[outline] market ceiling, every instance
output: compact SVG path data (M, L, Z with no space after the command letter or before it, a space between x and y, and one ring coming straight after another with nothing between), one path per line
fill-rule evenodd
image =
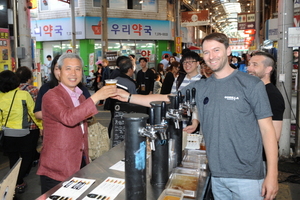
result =
M212 28L219 32L222 32L227 35L231 37L239 37L242 33L237 31L237 14L240 13L254 12L255 4L255 0L183 0L183 4L180 11L192 11L203 10L208 9L210 14L211 20L211 24Z

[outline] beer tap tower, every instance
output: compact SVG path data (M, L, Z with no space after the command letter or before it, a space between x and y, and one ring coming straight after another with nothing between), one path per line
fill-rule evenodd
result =
M166 102L151 102L150 116L149 123L151 124L146 124L146 120L148 119L148 115L137 113L124 114L125 128L125 191L127 200L146 200L146 154L147 148L146 139L148 136L152 153L152 173L150 181L152 185L163 188L168 180L168 144L166 132L167 128L167 124L165 119L166 107Z
M190 89L186 90L185 102L184 100L183 102L183 97L180 91L179 91L177 95L172 94L168 96L170 100L171 104L170 108L167 113L166 116L167 119L171 119L168 125L168 130L169 138L174 140L174 146L175 146L174 150L175 154L176 166L179 166L181 162L182 158L182 125L184 120L190 120L183 117L184 111L185 110L186 110L187 116L191 118L191 112L194 108L196 104L195 100L196 90L195 88L192 88L192 100L190 100Z
M125 186L125 190L126 200L146 200L146 187L147 189L146 182L147 179L146 174L146 154L147 148L146 141L146 137L139 134L139 129L146 126L146 122L148 118L148 115L139 113L124 114L125 128Z
M151 178L150 182L152 185L164 187L168 180L169 176L168 170L169 168L168 159L168 139L166 133L168 128L166 118L165 120L167 106L166 102L156 101L150 103L151 107L150 112L150 124L156 132L157 137L154 144L155 149L152 149L152 154L151 152L152 160L152 165Z

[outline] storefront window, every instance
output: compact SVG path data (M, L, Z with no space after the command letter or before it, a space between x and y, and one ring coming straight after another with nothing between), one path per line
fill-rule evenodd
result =
M102 0L93 0L93 7L101 7L102 3ZM111 0L107 0L107 7L111 7L109 5L111 4L110 1Z
M53 55L54 58L57 55L62 55L64 53L68 52L72 52L72 48L70 42L71 41L65 41L61 42L60 41L56 42L44 42L43 47L44 45L44 51L48 56L48 54ZM77 40L76 43L76 51L79 52L80 52L79 46L79 42Z
M120 56L124 55L125 56L130 56L128 55L133 54L136 56L137 64L140 57L144 57L147 58L148 62L148 66L149 68L156 67L155 64L156 51L155 50L155 42L153 41L133 41L135 40L123 41L113 40L108 42L108 52L107 56L111 59L110 66L114 63L115 55ZM95 43L95 56L96 60L101 59L102 59L102 55L101 40L96 40Z
M130 56L128 55L133 54L135 55L136 53L136 49L135 45L136 46L134 41L121 41L121 55Z
M110 0L109 2L109 6L107 7L114 9L127 9L127 0Z
M155 63L156 54L155 47L155 42L153 41L137 41L136 44L136 53L137 61L140 57L144 57L147 58L148 62L148 67L151 68L156 68Z
M148 11L157 12L157 0L107 0L108 2L107 1L108 8L117 9L130 9ZM93 0L93 6L96 7L101 7L101 0Z
M71 6L67 3L57 0L40 0L39 6L40 4L40 9L41 11L50 10L58 10L69 9L70 7ZM75 7L78 7L78 0L74 0Z

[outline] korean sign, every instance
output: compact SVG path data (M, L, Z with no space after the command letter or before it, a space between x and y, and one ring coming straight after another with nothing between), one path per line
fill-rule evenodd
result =
M1 27L0 32L0 71L7 70L12 70L11 65L11 56L10 58L11 52L10 47L9 30L7 29L2 29Z
M148 20L138 19L116 18L109 18L107 27L108 33L108 39L137 39L158 40L156 39L165 40L172 40L173 38L171 31L171 22L164 20ZM70 40L72 32L71 31L71 24L69 18L62 18L58 19L44 20L31 21L31 33L32 37L35 37L37 41L45 41L66 40ZM101 21L101 17L76 17L76 39L101 39L102 32Z
M60 18L59 19L43 20L35 20L31 21L31 36L36 38L36 41L44 41L65 40L71 40L72 36L71 18ZM75 21L76 33L76 39L85 39L85 34L84 17L76 17Z
M238 16L238 30L253 29L255 29L255 13L239 13Z
M199 26L208 25L209 23L209 14L208 10L202 10L200 11L196 11L182 12L181 17L181 25L182 27L193 26Z
M139 19L117 18L108 18L108 27L107 25L108 33L108 39L142 39L153 40L157 39L164 40L169 40L173 39L171 32L171 22L163 20L149 20ZM102 30L101 29L101 17L86 17L86 39L101 39Z

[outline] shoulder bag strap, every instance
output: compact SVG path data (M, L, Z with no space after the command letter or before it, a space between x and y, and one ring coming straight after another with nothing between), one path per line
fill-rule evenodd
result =
M16 90L14 94L10 108L8 113L6 121L4 126L6 126L10 113L12 107L15 97L17 90Z

